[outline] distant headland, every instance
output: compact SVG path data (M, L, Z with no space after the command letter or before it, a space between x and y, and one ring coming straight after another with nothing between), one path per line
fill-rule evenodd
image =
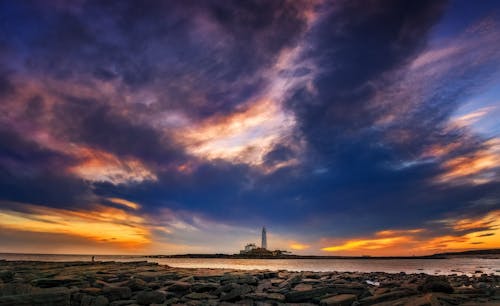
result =
M150 255L145 257L152 258L216 258L239 259L356 259L363 260L370 259L368 260L378 259L382 260L395 259L445 259L453 257L465 257L500 258L500 249L489 249L487 250L477 250L460 252L444 253L439 253L430 255L418 256L366 256L368 255L360 256L333 256L311 255L279 254L274 255L272 254L258 254L258 252L246 254L187 254L165 255Z

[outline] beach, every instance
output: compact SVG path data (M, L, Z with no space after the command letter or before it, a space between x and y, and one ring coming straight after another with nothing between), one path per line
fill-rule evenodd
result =
M77 305L88 306L109 305L113 306L136 305L422 305L500 305L500 276L491 274L478 273L471 276L454 274L437 276L423 273L347 272L295 272L289 271L217 269L203 268L179 268L146 261L128 262L104 261L43 262L33 261L14 261L0 260L0 306L47 305Z

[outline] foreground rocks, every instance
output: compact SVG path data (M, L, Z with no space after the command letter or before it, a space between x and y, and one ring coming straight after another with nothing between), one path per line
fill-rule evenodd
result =
M327 272L249 271L210 269L190 269L174 268L146 262L131 262L127 263L111 262L68 262L56 263L42 262L0 261L0 306L63 305L95 306L158 305L333 305L341 306L362 305L394 306L399 305L424 306L451 305L500 305L500 276L482 274L477 276L454 275L437 277L424 274L407 274Z

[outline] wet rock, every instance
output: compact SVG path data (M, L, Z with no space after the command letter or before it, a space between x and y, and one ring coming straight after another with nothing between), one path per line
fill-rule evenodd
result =
M136 299L137 303L141 305L148 305L154 303L163 303L165 299L166 298L164 293L157 291L142 291L137 294Z
M352 303L356 301L357 298L356 295L350 294L339 294L341 295L337 295L327 298L323 299L320 301L320 305L325 306L348 306L352 305Z

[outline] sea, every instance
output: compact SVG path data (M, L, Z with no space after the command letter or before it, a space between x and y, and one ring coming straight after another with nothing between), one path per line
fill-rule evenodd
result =
M273 270L306 271L325 272L330 271L351 272L424 273L432 275L443 275L456 274L460 275L491 274L500 275L500 258L456 257L444 259L372 259L368 258L358 259L247 259L201 258L153 258L141 256L115 255L94 256L96 261L147 261L175 267L190 268L214 268L248 270ZM18 260L29 261L91 261L92 255L65 255L43 254L0 254L0 259L14 261Z

